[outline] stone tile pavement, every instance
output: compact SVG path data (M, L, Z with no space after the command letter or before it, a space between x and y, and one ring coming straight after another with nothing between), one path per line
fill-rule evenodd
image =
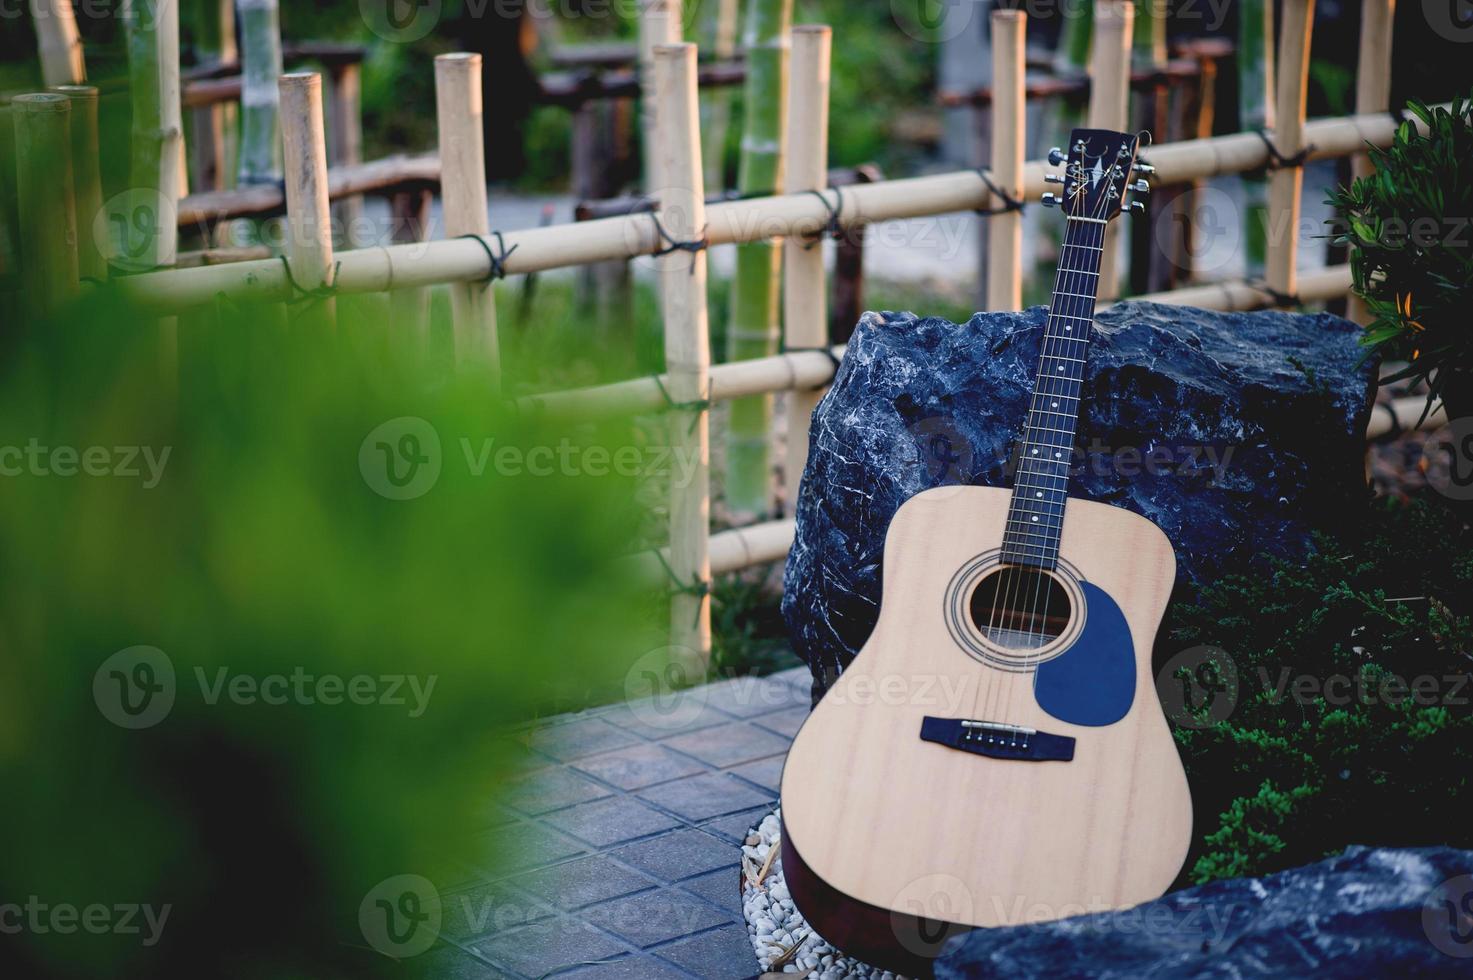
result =
M760 973L742 921L739 891L739 846L748 829L770 812L776 800L783 758L809 706L809 675L803 667L766 677L732 679L660 699L625 703L546 720L519 733L531 767L494 806L487 838L503 856L495 876L483 869L466 872L463 880L441 889L443 922L437 947L416 958L414 973L445 979L534 980L545 977L573 980L745 980Z

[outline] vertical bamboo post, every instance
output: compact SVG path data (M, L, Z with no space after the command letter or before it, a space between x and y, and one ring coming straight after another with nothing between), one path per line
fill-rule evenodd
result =
M702 149L705 185L714 191L724 185L724 157L731 114L732 94L728 87L714 87L707 93L702 118ZM702 43L711 56L724 62L735 57L739 4L738 0L708 0L706 5L709 11L705 33L709 36L709 42L703 36Z
M489 222L482 125L481 55L465 53L438 55L435 60L436 99L441 167L441 193L446 237L489 234ZM493 282L489 279L485 282L455 283L450 288L456 365L488 371L493 389L499 388L500 364Z
M307 294L332 287L335 279L328 187L321 75L315 73L291 73L279 78L279 102L281 109L287 216L285 253L293 281ZM331 296L296 297L302 312L300 320L312 319L330 327L335 325L335 303Z
M737 190L743 195L780 194L784 191L787 83L793 0L749 0L744 36L746 71L743 100L743 135ZM774 355L780 339L781 242L776 239L737 244L727 332L727 353L729 362ZM761 517L771 511L773 486L770 447L774 399L768 394L735 399L729 403L726 449L725 500L731 512Z
M336 166L351 166L362 163L361 73L359 64L346 62L337 67L333 73L331 90L332 160ZM347 249L359 247L357 232L363 213L363 200L361 196L351 196L333 204L333 214L341 233L339 237Z
M1395 0L1364 0L1362 7L1362 20L1357 70L1355 112L1360 115L1387 111L1389 107L1391 83L1391 63ZM1368 155L1361 153L1352 158L1352 174L1357 178L1369 175L1373 170Z
M1088 118L1090 128L1124 131L1129 123L1130 56L1134 7L1128 0L1101 0L1096 7L1094 25L1094 45L1091 61L1091 85ZM1107 227L1101 260L1098 293L1100 300L1114 299L1118 294L1119 278L1117 268L1119 249L1119 222L1113 222Z
M1273 136L1279 154L1291 158L1302 150L1314 0L1285 0L1281 14L1281 29L1277 78L1276 120ZM1269 195L1269 222L1264 276L1269 286L1280 293L1292 296L1296 288L1297 239L1301 209L1303 167L1289 166L1274 170L1270 178Z
M242 119L238 179L239 185L272 184L281 179L281 141L278 136L279 95L278 80L283 71L277 0L239 0L242 82L241 105Z
M1395 0L1363 0L1361 33L1358 59L1355 110L1357 114L1367 114L1386 111L1390 106L1391 70ZM1363 324L1371 321L1365 302L1353 291L1348 298L1346 315L1350 319ZM1351 158L1352 177L1356 179L1368 176L1375 171L1368 154L1360 153Z
M1024 194L1023 169L1025 150L1025 70L1026 16L1022 10L995 10L991 15L993 51L991 163L991 176L996 184L1014 198L1021 200ZM995 214L988 218L988 258L985 308L989 310L1016 310L1021 308L1022 264L1022 215L1015 211Z
M71 166L70 99L58 93L38 93L16 96L11 103L15 140L19 225L26 244L20 255L30 312L37 316L51 315L76 295L78 284L77 229Z
M787 188L790 193L823 190L827 181L829 98L832 31L827 25L802 25L793 28L790 96L787 126L788 144ZM828 345L825 271L821 239L806 241L789 237L784 243L784 301L783 320L786 349L818 349ZM787 443L784 482L790 511L796 507L798 488L808 455L808 432L811 415L821 395L821 390L794 390L787 393Z
M645 193L655 193L664 183L657 171L658 152L654 144L657 125L658 103L655 90L653 53L656 46L681 43L682 39L682 0L641 0L638 26L639 68L641 99L639 119L642 137L642 152Z
M665 327L665 355L669 397L679 408L669 413L669 437L674 458L691 462L689 481L672 480L670 488L670 518L669 567L678 587L671 600L671 646L682 651L702 669L708 664L711 651L709 529L709 387L710 356L706 299L707 259L704 251L673 250L659 259ZM699 109L696 47L690 44L658 45L653 52L656 96L658 169L666 181L659 207L660 222L677 243L701 239L706 223L699 135Z
M139 248L152 251L148 255L129 249L141 266L173 266L177 253L177 230L171 227L183 189L182 140L177 3L169 2L154 3L149 0L126 0L123 16L126 24L132 112L130 184L134 190L157 192L159 213L155 228L149 229Z
M1236 63L1239 67L1238 91L1240 124L1244 130L1274 129L1275 73L1274 0L1240 0ZM1257 275L1265 258L1268 215L1265 177L1262 172L1241 175L1245 197L1243 231L1245 270L1250 275Z
M86 78L83 46L76 23L73 0L31 0L31 11L38 42L38 50L44 84L49 87L82 84Z
M86 278L100 281L108 279L107 257L92 229L103 205L98 124L99 93L97 87L81 85L62 85L55 88L56 92L66 96L70 102L71 162L75 218L77 225L79 275Z

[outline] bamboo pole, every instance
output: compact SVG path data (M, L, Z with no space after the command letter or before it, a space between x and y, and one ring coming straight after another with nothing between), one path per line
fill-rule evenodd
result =
M1282 10L1275 125L1273 138L1280 154L1285 157L1294 157L1304 147L1307 83L1314 0L1285 0ZM1265 279L1272 288L1292 296L1296 288L1297 243L1301 210L1303 167L1289 166L1274 170L1270 178Z
M482 121L481 55L459 53L440 55L435 60L436 94L441 168L441 194L446 237L489 234L489 224ZM499 391L500 360L493 283L490 279L477 283L456 283L451 290L455 361L459 367L487 371L493 388Z
M648 214L640 213L506 233L506 245L517 249L505 262L506 274L514 275L650 254L663 246ZM338 292L377 292L392 288L424 286L485 278L489 270L485 250L471 240L451 240L368 248L340 253ZM236 264L125 277L119 285L139 307L157 312L181 310L223 296L245 302L281 302L292 295L279 262L244 262ZM976 171L957 172L860 184L845 189L843 227L972 210L996 204ZM809 231L828 222L829 209L810 194L792 194L712 204L707 210L707 238L714 246ZM1179 183L1263 167L1269 158L1263 142L1253 134L1235 134L1152 147L1150 157L1160 183ZM1389 146L1396 127L1388 115L1380 114L1312 120L1304 129L1311 160L1345 157L1370 145ZM1028 197L1044 192L1045 161L1025 163L1024 186Z
M331 89L332 162L335 167L351 167L362 163L361 70L357 63L348 62L340 65L332 72ZM363 199L357 195L333 202L333 216L341 233L339 237L347 248L358 247L358 231L363 216Z
M1387 111L1390 103L1392 42L1396 0L1364 0L1362 7L1362 20L1358 60L1355 111L1358 115ZM1367 176L1374 171L1367 154L1362 153L1352 157L1352 171L1355 178Z
M1152 302L1227 311L1260 309L1271 306L1274 301L1273 296L1258 285L1243 281L1231 281L1180 288L1166 292L1129 297L1132 302ZM1306 272L1300 278L1298 296L1303 303L1326 301L1346 296L1351 287L1350 265L1338 265ZM1101 304L1101 310L1114 304Z
M140 267L165 267L173 264L177 253L177 234L173 221L183 189L182 142L177 3L128 0L123 7L127 38L132 116L130 184L135 191L158 194L155 226L140 230L131 223L129 257Z
M1275 77L1274 0L1240 0L1239 27L1237 45L1239 116L1243 130L1272 130L1274 126ZM1266 178L1260 171L1241 176L1245 198L1243 229L1245 272L1254 275L1260 271L1265 257L1268 213Z
M423 249L428 236L433 195L427 187L420 187L396 192L391 199L391 237L393 242L401 246L410 245L417 249ZM389 279L385 286L390 295L391 320L396 331L416 338L426 349L429 342L429 310L430 290L423 286L395 287L391 269Z
M709 553L709 411L705 404L709 394L710 357L706 297L706 252L676 250L665 253L659 261L665 326L665 353L669 397L677 408L669 413L669 441L675 457L695 460L688 486L672 482L669 493L670 543L669 567L677 589L671 599L671 646L685 651L701 669L709 663L711 648L709 588L711 577ZM696 46L691 44L659 45L653 51L657 102L659 170L669 183L660 200L660 220L674 242L692 242L705 235L706 221L700 150Z
M1384 112L1389 108L1391 87L1391 63L1395 6L1395 0L1363 0L1361 31L1358 60L1355 110L1358 114ZM1369 323L1371 319L1366 303L1357 295L1351 294L1346 313L1348 318L1362 324ZM1357 179L1369 176L1375 171L1368 154L1360 153L1351 158L1352 178Z
M1021 201L1024 195L1023 178L1026 118L1025 113L1026 17L1021 10L995 10L991 16L993 51L991 169L992 178L1003 191ZM1016 310L1021 308L1022 268L1022 214L1014 211L994 214L988 218L988 248L986 310Z
M282 179L281 141L279 135L279 98L278 81L283 69L277 0L239 0L242 83L241 95L242 131L239 152L238 185L277 183Z
M732 93L729 87L721 86L708 90L703 106L701 134L704 178L708 191L724 187L724 158L731 113ZM739 9L739 0L708 0L706 6L710 12L706 29L709 41L703 40L703 49L707 51L718 61L729 62L735 58Z
M327 192L327 171L321 75L314 73L294 73L281 76L279 83L287 205L285 254L295 286L307 294L331 289L336 284L329 200ZM335 300L324 292L319 295L294 297L300 305L299 320L335 326Z
M1094 22L1094 44L1091 61L1092 80L1087 122L1091 128L1122 131L1129 126L1129 87L1130 57L1134 9L1129 0L1101 0L1096 6ZM1119 223L1112 223L1106 230L1098 283L1098 296L1103 300L1114 298L1119 293L1119 276L1117 265L1120 248Z
M819 351L792 352L771 357L712 366L709 375L709 400L714 403L755 394L816 388L828 384L834 377L834 358L842 358L845 346L830 347L830 354ZM524 396L516 401L519 408L561 418L584 418L654 412L667 404L662 389L668 390L668 376L638 378L596 386Z
M640 0L638 28L640 103L639 119L641 132L644 185L647 194L656 194L663 185L656 166L659 155L654 144L657 122L658 102L655 91L653 53L656 46L679 43L683 40L682 25L683 0Z
M784 186L788 62L793 0L748 0L744 37L747 69L743 95L744 125L737 191L744 195L782 193ZM781 335L780 317L781 249L778 241L764 240L741 244L736 251L727 332L728 361L767 356L775 352ZM725 500L728 507L738 514L766 515L772 507L772 476L770 458L773 399L764 395L731 404L726 444Z
M822 190L827 182L829 99L832 31L824 25L804 25L793 28L790 100L787 138L789 153L786 184L792 193ZM788 237L783 245L784 265L783 323L785 347L790 350L824 348L829 344L824 257L820 238ZM796 506L799 483L807 461L810 417L823 392L817 388L793 390L787 398L787 441L784 480L790 509Z
M66 96L70 102L71 167L72 171L74 208L78 240L79 276L98 281L107 280L109 273L106 254L101 246L104 239L94 231L94 224L102 213L103 205L98 124L99 93L97 87L82 85L62 85L54 87L56 92Z
M15 145L19 226L26 240L20 255L29 312L38 318L52 315L76 295L78 288L77 228L71 162L71 103L67 96L53 92L20 95L11 100Z
M85 82L86 76L83 44L76 23L73 0L31 0L31 13L38 41L38 50L44 84L48 87L64 85L79 85Z

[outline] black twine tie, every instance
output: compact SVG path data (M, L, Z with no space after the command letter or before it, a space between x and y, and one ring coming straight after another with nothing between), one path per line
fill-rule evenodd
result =
M979 168L976 172L986 185L993 196L1003 202L1001 206L993 208L979 208L975 210L977 214L985 216L1025 211L1025 202L1013 197L998 185L986 170Z
M828 216L825 225L816 232L808 232L800 236L804 239L803 250L810 250L819 244L826 235L836 241L843 239L844 231L841 221L841 217L844 201L842 191L838 186L831 188L835 196L835 201L831 205L823 190L810 190L805 193L815 196L824 205Z
M1261 170L1266 171L1285 169L1300 168L1307 162L1310 152L1315 149L1314 144L1307 144L1298 152L1291 156L1285 156L1279 149L1264 129L1257 129L1252 132L1263 142L1269 154L1269 160Z
M474 234L461 235L457 237L476 241L485 251L489 265L489 270L486 276L480 281L486 284L498 279L504 279L506 275L505 264L510 255L519 247L516 243L507 249L501 232L493 231L489 234L497 239L498 252L493 252L485 236Z
M337 283L341 262L334 262L331 279L309 290L303 287L295 280L288 257L283 255L278 257L282 264L288 284L292 292L292 299L287 301L287 305L294 305L305 303L309 305L321 302L336 295L338 291Z
M655 258L679 251L689 252L692 256L689 272L693 274L695 267L695 255L709 247L709 240L703 227L700 238L687 241L678 241L671 236L661 223L656 213L650 212L649 216L653 223L659 238L667 244L651 253Z

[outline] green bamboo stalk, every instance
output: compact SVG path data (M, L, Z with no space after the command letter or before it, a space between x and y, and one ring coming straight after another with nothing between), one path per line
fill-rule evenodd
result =
M55 86L55 92L66 96L70 101L71 160L78 241L79 272L82 277L101 281L108 277L107 257L93 226L103 208L98 121L99 91L95 86L77 85Z
M131 265L156 267L174 265L177 253L176 213L184 182L183 165L178 33L178 6L176 0L126 0L122 9L127 41L132 119L130 168L131 212L118 227ZM142 207L153 213L140 216L138 209Z
M1164 64L1167 59L1165 0L1135 0L1135 11L1133 25L1133 62L1138 67L1154 67Z
M744 195L782 193L786 108L787 68L793 0L749 0L744 33L747 72L744 89L744 124L737 190ZM769 356L777 352L780 335L781 242L767 241L738 245L728 328L728 358L732 361ZM761 516L767 514L773 501L769 438L774 408L771 394L731 401L727 440L726 503L733 512Z
M282 180L281 139L279 129L279 103L278 80L283 71L278 9L278 0L239 0L241 57L242 61L242 132L239 150L238 184L242 186L265 183L274 184Z
M1237 58L1240 73L1239 90L1240 127L1245 130L1274 127L1273 108L1275 100L1274 71L1273 0L1242 0L1239 16L1239 32ZM1246 275L1262 275L1265 262L1268 214L1266 173L1241 175L1245 199L1243 237Z
M54 93L18 95L11 104L14 128L22 264L26 310L36 317L56 312L76 295L78 284L77 234L70 160L70 101L65 95Z
M729 88L722 86L711 89L705 94L701 122L702 150L705 187L709 193L724 187L724 159L731 114L732 94ZM719 60L729 60L735 55L739 0L707 0L701 47Z

